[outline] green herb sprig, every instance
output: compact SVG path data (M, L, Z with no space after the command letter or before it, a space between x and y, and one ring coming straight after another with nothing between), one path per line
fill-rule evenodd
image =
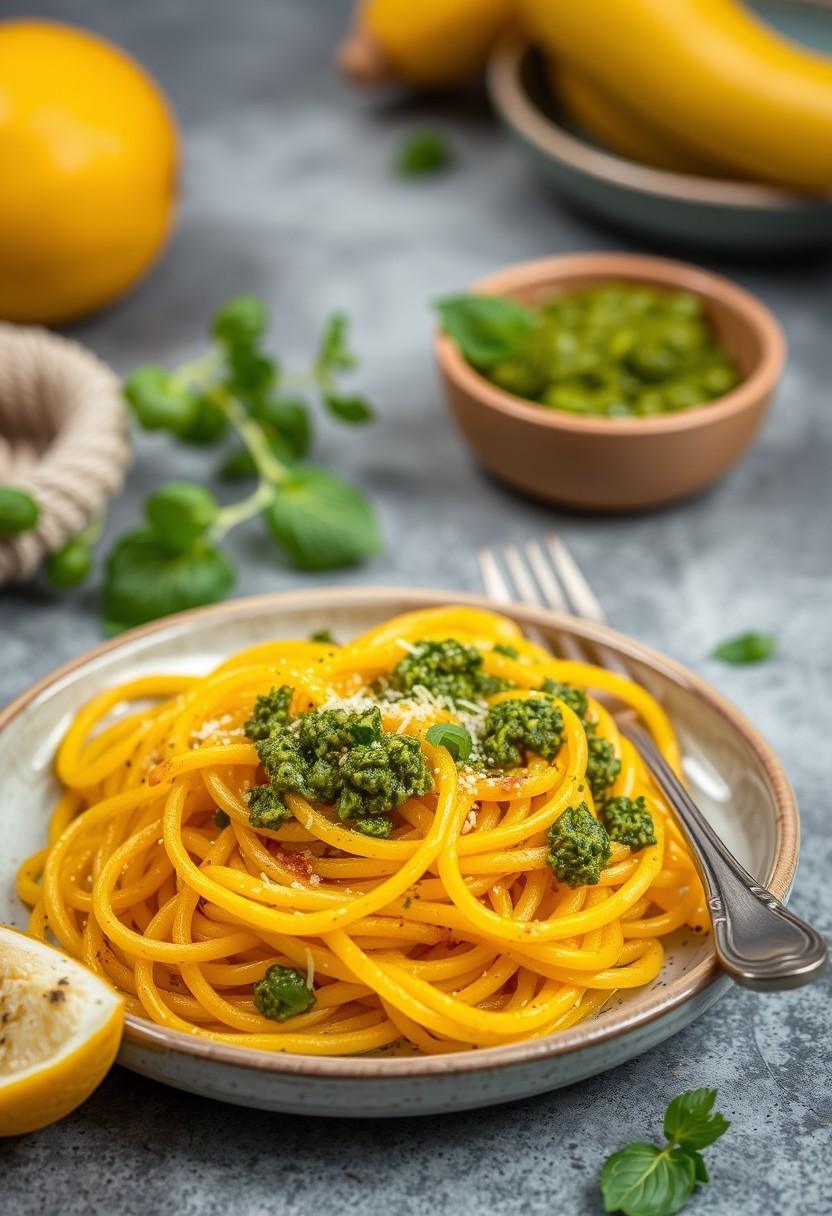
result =
M672 1100L666 1110L663 1127L668 1142L661 1148L649 1143L632 1143L607 1158L602 1169L600 1184L605 1212L622 1212L627 1216L671 1216L685 1206L698 1185L710 1180L701 1150L714 1143L731 1126L721 1113L713 1111L717 1090L704 1088L685 1092Z
M375 413L364 396L343 393L339 380L357 364L348 339L348 318L338 312L327 320L310 371L301 377L286 375L278 362L263 346L270 319L264 304L254 296L239 296L228 301L212 319L212 347L204 357L172 369L154 365L138 368L124 382L124 395L139 425L192 445L211 446L235 432L240 444L222 460L218 472L224 479L254 478L254 488L239 501L221 506L211 489L199 483L172 482L157 489L146 502L144 525L120 538L106 558L103 597L105 619L111 631L133 626L171 613L221 600L231 592L237 574L222 542L231 530L253 518L262 517L273 540L298 568L321 571L358 562L379 550L380 534L373 508L363 493L324 468L305 462L312 442L311 395L337 420L353 425L371 422ZM47 574L56 587L73 586L90 572L95 535L86 532L48 560ZM9 497L8 525L23 517L20 504Z

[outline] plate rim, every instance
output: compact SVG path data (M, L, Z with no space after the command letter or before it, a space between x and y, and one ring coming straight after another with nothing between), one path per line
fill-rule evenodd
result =
M786 898L796 872L799 847L799 815L793 788L777 755L744 714L700 677L658 651L610 627L534 605L497 602L485 596L454 590L387 585L348 587L331 586L291 590L244 597L170 616L125 632L98 645L47 673L0 711L0 733L47 692L102 657L162 632L174 637L197 621L260 615L268 607L338 608L407 600L408 610L457 604L503 613L522 625L573 634L590 643L606 645L653 668L700 697L732 724L751 748L768 781L776 806L774 857L765 883L780 900ZM171 1051L225 1065L264 1072L321 1079L378 1080L451 1075L494 1070L546 1060L594 1047L636 1031L675 1010L725 976L711 947L703 960L664 990L648 994L628 1008L623 1016L608 1022L588 1021L549 1037L469 1051L430 1056L394 1057L376 1056L334 1057L267 1051L198 1039L129 1014L125 1018L125 1036L152 1050Z

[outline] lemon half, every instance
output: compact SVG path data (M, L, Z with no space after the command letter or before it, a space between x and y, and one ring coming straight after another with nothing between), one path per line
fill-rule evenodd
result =
M17 1135L38 1129L63 1117L86 1099L106 1075L118 1051L124 1020L123 1002L111 987L90 971L53 948L7 927L0 926L0 1136Z

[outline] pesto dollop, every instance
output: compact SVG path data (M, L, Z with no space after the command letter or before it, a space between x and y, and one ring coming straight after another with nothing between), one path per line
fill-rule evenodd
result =
M525 307L498 297L458 296L439 305L444 330L457 340L466 358L491 381L510 393L538 402L542 406L580 415L616 418L646 417L686 410L726 394L741 380L735 361L717 339L700 297L688 292L670 292L639 282L610 282L559 297L539 307Z

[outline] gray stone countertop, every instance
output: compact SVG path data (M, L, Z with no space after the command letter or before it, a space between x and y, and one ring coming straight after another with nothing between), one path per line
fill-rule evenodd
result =
M170 94L185 135L182 211L169 252L137 292L72 333L122 372L145 361L177 362L199 351L209 310L234 291L260 292L273 307L276 337L288 361L302 362L328 309L347 308L362 361L357 383L377 400L382 420L369 432L321 426L317 456L368 487L378 503L387 536L383 555L362 569L321 577L317 583L390 583L478 590L475 548L561 530L594 584L614 624L697 670L746 711L776 747L790 774L801 805L803 847L793 906L832 932L828 773L832 662L832 369L830 261L816 257L785 264L718 264L772 306L786 330L791 356L777 403L750 457L708 495L663 512L623 520L577 517L524 501L479 473L445 418L430 356L430 300L506 263L569 250L633 246L558 205L476 96L452 101L375 101L348 91L330 69L330 49L346 20L347 4L317 0L143 0L40 0L39 12L90 26L124 45L149 67ZM596 1177L604 1156L629 1140L657 1136L665 1102L681 1089L715 1085L732 1129L708 1155L713 1180L689 1206L699 1216L746 1212L809 1216L832 1211L832 1064L829 981L801 993L761 997L735 989L697 1023L650 1053L593 1080L528 1102L471 1114L387 1122L342 1122L248 1112L166 1089L117 1068L84 1107L55 1127L0 1147L0 1209L9 1216L261 1213L594 1213L600 1211ZM0 601L0 698L9 699L45 672L101 640L94 590L57 599L41 587L5 590ZM161 479L200 473L206 457L141 436L127 491L110 512L111 535L133 526L143 497ZM454 169L431 180L401 181L389 169L400 136L421 123L444 130L458 155ZM254 525L233 539L241 595L311 584L283 564ZM747 628L773 630L780 640L778 658L755 669L727 668L708 658L716 641ZM5 0L4 16L30 9L22 0Z

